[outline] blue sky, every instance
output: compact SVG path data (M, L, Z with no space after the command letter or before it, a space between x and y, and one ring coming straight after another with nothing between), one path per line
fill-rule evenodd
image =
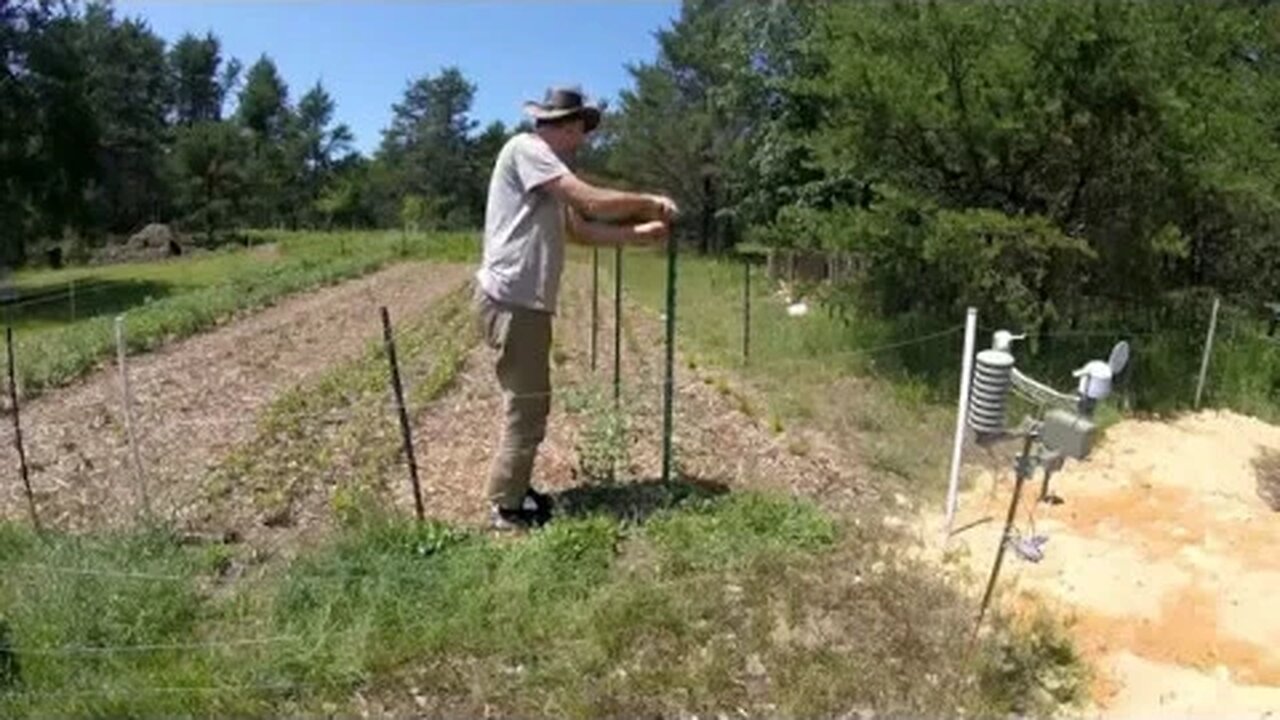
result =
M613 98L630 83L624 64L652 59L657 52L653 32L669 23L679 12L678 0L595 1L422 2L206 2L117 0L118 14L143 17L154 31L171 43L187 31L201 35L210 29L222 39L224 57L239 57L247 67L264 52L272 57L289 86L293 102L319 78L337 102L337 118L353 127L360 150L369 152L376 148L390 116L390 106L400 98L409 80L456 64L477 88L472 115L484 124L497 119L511 125L519 120L522 100L540 97L547 84L577 82L594 96Z

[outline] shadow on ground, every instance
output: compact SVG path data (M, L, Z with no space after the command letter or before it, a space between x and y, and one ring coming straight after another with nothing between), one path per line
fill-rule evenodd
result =
M624 483L585 485L568 489L554 495L557 511L561 515L571 517L599 514L609 514L623 521L642 522L655 513L690 501L720 496L729 492L729 486L719 481L690 477L683 477L669 482L658 479L647 479Z
M103 315L115 314L143 304L149 299L157 300L171 294L176 287L168 283L137 280L108 280L89 277L79 279L73 292L69 284L61 283L21 287L12 299L0 301L0 311L6 321L18 326L28 323L68 322Z

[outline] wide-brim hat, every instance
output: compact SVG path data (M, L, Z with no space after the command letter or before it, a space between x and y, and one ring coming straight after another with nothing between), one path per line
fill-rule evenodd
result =
M583 120L586 133L593 130L600 124L601 112L600 107L588 103L581 89L574 87L552 87L547 89L542 102L526 101L523 106L525 112L536 120L556 120L562 118L580 116Z

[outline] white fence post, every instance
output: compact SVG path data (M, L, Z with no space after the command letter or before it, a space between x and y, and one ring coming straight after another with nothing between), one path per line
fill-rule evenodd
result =
M966 313L965 334L959 397L946 505L946 537L950 535L957 506L960 469L961 465L968 403L970 394L977 324L977 308L969 307Z
M1215 333L1221 298L1215 297L1211 313L1211 318L1203 351L1201 364L1194 402L1194 409L1198 410L1200 408Z
M150 516L149 500L133 422L132 399L126 362L126 347L124 331L125 316L121 314L115 318L115 334L120 382L127 438L130 448L137 486L138 501L144 515Z

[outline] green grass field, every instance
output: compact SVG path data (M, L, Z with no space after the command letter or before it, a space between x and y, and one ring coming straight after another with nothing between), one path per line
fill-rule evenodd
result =
M366 274L402 258L465 262L474 257L479 245L472 233L404 235L398 232L366 233L258 233L255 247L155 262L20 273L15 280L25 297L53 299L7 308L6 321L14 328L20 384L28 394L65 383L77 377L114 350L114 315L127 312L129 349L142 350L207 329L238 312L268 305L284 296ZM76 286L73 317L71 282Z
M688 497L636 525L595 511L512 542L432 523L420 525L373 512L357 514L336 537L250 583L227 580L224 548L186 548L164 533L38 538L22 529L0 527L0 565L8 578L0 589L0 713L7 717L78 716L269 716L353 712L352 695L387 699L391 712L472 716L490 710L525 717L607 717L743 711L772 716L830 716L861 708L912 715L1004 716L1011 711L1042 711L1079 693L1078 665L1055 629L986 636L971 655L965 648L972 605L901 555L879 526L836 521L803 501L737 493L716 498ZM1050 699L1035 694L1046 677L1058 677L1060 691Z

